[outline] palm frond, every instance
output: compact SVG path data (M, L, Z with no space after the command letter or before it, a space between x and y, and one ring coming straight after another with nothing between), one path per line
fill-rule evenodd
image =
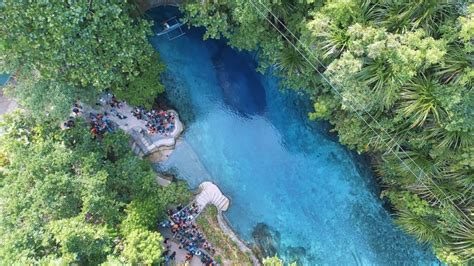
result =
M472 222L463 219L458 223L451 236L451 241L450 245L455 254L461 257L466 261L474 261L474 225Z
M471 132L467 131L453 130L449 130L434 124L430 124L432 125L427 126L427 131L428 133L427 138L432 139L435 143L435 147L442 150L451 149L455 150L469 147L474 144L474 138Z
M378 106L382 106L382 110L389 109L395 102L398 98L399 94L399 88L403 81L401 77L392 69L391 65L383 60L376 60L370 62L359 71L356 76L357 79L372 90L375 101L379 102Z
M438 101L435 94L436 90L439 90L440 84L432 78L422 75L415 78L402 88L400 95L401 99L401 103L399 107L399 112L411 122L411 128L422 126L429 119L433 119L434 121L439 123L446 114L440 103Z
M474 53L467 53L461 46L454 44L449 46L443 63L435 68L435 72L434 75L440 79L440 81L446 84L450 83L457 84L461 82L466 82L469 84L464 84L468 87L472 87L472 79L468 78L464 79L464 76L468 74L470 70L471 71L474 64Z
M397 218L395 220L396 224L403 228L410 234L417 238L418 241L425 243L433 243L440 244L445 242L445 237L439 227L438 222L435 217L427 216L421 216L407 210L402 210L397 214Z
M299 75L301 74L303 70L307 68L307 66L306 62L302 57L296 50L291 47L287 47L287 48L282 50L280 53L276 63L275 66L279 71L287 73L289 75Z
M408 4L404 2L395 0L386 0L381 3L374 12L377 24L387 28L389 31L402 32L409 30L414 30L418 28L422 28L427 31L430 35L436 35L442 23L453 16L457 11L456 6L457 2L453 0L448 1L428 0L418 0Z

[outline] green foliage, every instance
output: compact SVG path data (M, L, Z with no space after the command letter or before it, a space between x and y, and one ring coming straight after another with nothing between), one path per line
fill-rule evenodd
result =
M247 253L242 252L234 241L226 234L221 230L219 225L218 218L218 211L216 207L212 205L207 205L196 220L197 225L202 231L205 237L216 249L216 253L213 255L218 263L222 263L222 261L226 261L230 265L251 265L252 261Z
M154 264L160 262L163 249L161 242L163 241L162 236L158 233L145 230L134 230L125 238L125 245L124 249L123 254L132 265L143 264L149 265Z
M83 265L96 264L113 260L141 262L155 261L161 253L160 238L159 234L152 231L158 219L164 216L167 205L189 200L189 193L183 184L172 184L165 189L156 185L155 176L149 163L136 157L130 150L128 136L120 131L113 134L106 134L100 142L91 138L85 121L78 120L76 127L65 131L59 129L55 122L47 121L39 122L27 114L17 114L6 116L1 125L3 134L0 138L0 152L2 159L0 170L0 262L7 264L19 263L24 264L79 264ZM122 254L122 241L128 242L127 254ZM134 253L151 250L151 253L142 257ZM143 243L136 247L130 246L136 243Z
M283 261L276 255L273 257L268 257L263 259L263 265L266 266L283 266L285 265ZM287 265L292 266L296 266L297 264L298 263L295 262L287 264Z
M474 260L473 224L466 217L474 217L474 174L472 161L474 161L474 94L472 89L474 81L474 23L474 5L464 0L437 1L433 0L408 1L335 0L331 1L253 1L263 15L248 1L229 1L211 5L207 1L186 4L183 9L190 24L207 27L206 38L227 38L230 44L239 49L256 50L259 58L259 71L263 72L270 68L274 74L282 78L281 87L302 90L314 103L314 112L309 113L309 119L327 119L333 124L341 142L358 151L372 153L380 179L386 189L382 194L390 199L396 210L396 221L401 227L421 241L431 243L440 259L448 263L469 264ZM271 26L267 18L311 60L317 71ZM323 73L337 92L318 73ZM263 6L270 9L278 18L273 17Z
M82 264L92 264L95 262L104 261L105 255L111 251L111 245L112 241L111 236L107 231L106 227L100 226L95 226L84 222L77 218L71 218L73 219L60 220L54 221L50 223L49 230L53 236L54 241L60 246L60 251L62 255L63 259L70 260L71 263L76 262Z
M78 98L85 101L94 97L86 97L108 89L121 94L124 99L132 103L150 105L157 93L164 91L158 79L164 68L154 50L149 43L147 38L151 33L151 23L143 19L133 18L129 15L133 6L125 1L113 0L104 2L84 1L4 1L0 7L2 22L0 26L0 38L3 68L15 73L17 81L23 87L10 89L10 94L36 113L46 111L54 116L67 115L64 111L64 106L72 103Z
M114 92L118 98L126 101L130 104L136 106L142 105L143 106L150 109L153 106L157 93L161 93L164 92L164 87L159 81L161 73L164 71L164 64L150 64L144 68L142 73L137 77L133 78L124 89L120 88L115 89ZM153 61L159 62L158 56L155 54Z
M155 187L155 188L151 195L145 198L142 197L132 200L125 210L127 215L120 227L123 235L128 235L132 230L139 229L153 230L156 226L156 222L165 218L166 208L171 204L177 204L190 201L192 195L189 190L186 183L182 182L173 183L165 187Z
M268 257L263 259L263 265L266 266L282 266L284 265L282 260L280 259L275 255L274 257Z

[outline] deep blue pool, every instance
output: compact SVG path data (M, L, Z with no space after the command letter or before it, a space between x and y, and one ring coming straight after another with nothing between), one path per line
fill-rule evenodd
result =
M266 235L269 231L273 237L273 244L280 256L287 260L297 259L302 265L353 265L438 264L427 246L422 246L395 226L388 212L383 208L368 165L357 156L338 143L336 138L328 134L328 127L325 123L308 121L309 103L292 91L278 91L278 81L270 74L260 75L255 72L256 63L251 55L233 50L222 41L202 41L202 29L193 28L180 38L170 41L163 36L151 38L152 44L160 53L167 66L165 81L168 96L172 103L179 111L186 124L186 129L181 142L168 160L159 166L164 170L173 170L193 187L206 180L214 181L232 201L226 216L239 235L246 241L254 242L253 234ZM148 15L158 23L170 14L155 11Z

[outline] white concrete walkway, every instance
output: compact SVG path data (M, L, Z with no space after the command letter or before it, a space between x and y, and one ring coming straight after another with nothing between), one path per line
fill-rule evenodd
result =
M219 188L214 184L207 181L200 184L199 187L200 193L196 197L196 202L198 206L199 210L203 210L207 204L211 204L215 205L219 212L228 210L229 205L229 199L223 195Z

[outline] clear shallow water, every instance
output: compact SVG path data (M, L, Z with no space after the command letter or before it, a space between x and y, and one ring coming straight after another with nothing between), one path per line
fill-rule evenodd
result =
M165 79L168 96L179 111L187 127L182 142L166 162L159 166L164 170L173 170L193 187L206 180L210 180L217 184L232 201L226 215L239 235L248 242L254 241L252 234L258 224L269 225L278 254L286 260L297 259L303 265L355 265L438 264L428 247L421 246L394 225L387 211L383 209L367 165L328 134L327 124L307 121L308 104L294 92L281 93L278 89L278 81L269 74L261 76L254 71L256 64L249 54L236 52L220 41L202 41L202 30L193 28L184 36L172 41L162 37L154 37L150 41L159 52L168 69ZM159 24L174 10L156 11L149 14Z

